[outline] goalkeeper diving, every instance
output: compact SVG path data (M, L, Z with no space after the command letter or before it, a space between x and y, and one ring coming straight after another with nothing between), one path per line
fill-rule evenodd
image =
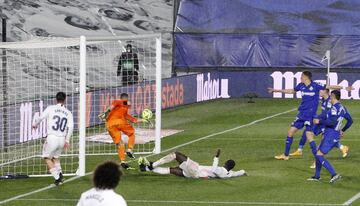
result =
M147 171L159 174L164 175L172 174L177 176L189 178L200 178L204 179L215 178L221 178L221 179L234 177L247 176L246 170L232 171L235 166L235 160L227 160L223 166L218 166L219 163L220 149L218 149L213 160L212 166L204 166L192 160L188 157L180 152L174 152L167 155L155 162L150 162L144 157L140 157L138 161L139 165L140 171L145 172ZM179 165L175 167L160 167L161 165L166 164L171 162L176 161Z
M119 100L113 100L112 105L108 110L98 116L104 121L106 121L106 127L109 133L117 147L118 156L121 162L120 164L123 168L128 170L132 169L126 161L126 154L130 159L135 159L133 150L135 143L135 129L130 123L148 122L146 119L136 118L127 113L130 106L130 102L128 100L128 93L122 93ZM125 144L122 139L121 132L128 136L128 147L125 152Z

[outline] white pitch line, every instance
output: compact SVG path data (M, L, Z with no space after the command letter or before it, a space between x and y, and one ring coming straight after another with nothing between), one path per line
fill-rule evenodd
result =
M241 125L230 129L224 130L220 132L210 134L194 140L181 144L165 150L161 151L161 153L165 153L191 144L207 139L211 137L223 134L237 130L242 128L247 127L266 120L285 114L296 110L297 109L292 109L266 117L256 120L247 124ZM26 193L19 195L0 201L0 205L6 203L34 194L40 192L56 187L53 185L51 185L46 187L38 189L28 193ZM65 181L65 183L73 181L77 179L81 178L81 176L75 176ZM92 172L85 173L85 177L93 173ZM145 157L149 157L157 155L158 154L151 154L147 156Z
M356 201L356 200L360 199L360 192L358 193L342 204L342 205L346 206L350 205Z
M172 200L125 200L129 203L152 203L183 204L197 204L218 205L293 205L298 206L296 205L305 206L341 206L341 204L335 204L315 203L302 203L280 202L255 202L235 201L231 201L233 202L227 201L195 201L183 200L185 201L178 200L180 201ZM19 199L15 201L61 201L72 202L76 202L79 200L77 199Z
M215 140L215 139L220 140L228 140L245 141L250 141L248 140L255 141L284 141L285 138L275 138L271 139L267 138L242 138L238 137L240 138L232 137L234 138L230 137L221 137L217 138L211 138ZM340 141L345 142L359 142L360 140L360 139L343 139ZM295 138L297 138L296 136Z

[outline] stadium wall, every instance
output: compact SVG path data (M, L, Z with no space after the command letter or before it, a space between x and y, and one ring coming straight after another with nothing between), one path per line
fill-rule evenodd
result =
M360 72L360 37L359 33L360 27L358 23L360 19L360 2L356 0L325 0L319 1L307 0L287 2L282 0L276 1L252 0L224 0L220 1L208 0L175 0L173 37L174 41L173 48L174 69L178 71L207 67L218 68L236 68L261 67L270 69L282 67L296 69L300 67L307 68L324 68L320 61L324 55L326 50L331 50L332 62L332 68L338 68Z
M244 97L249 93L254 93L263 98L300 98L302 94L271 94L267 93L267 88L272 87L279 89L289 89L294 87L300 80L301 72L284 71L250 71L246 72L236 71L218 71L216 72L209 72L165 79L163 79L162 86L162 108L166 109L188 104L222 98L237 98ZM130 101L137 107L132 107L130 112L135 115L139 115L144 108L154 108L155 84L149 83L126 87L121 87L104 89L88 92L87 97L86 114L87 118L86 125L90 127L102 124L97 115L106 110L113 99L118 98L121 93L127 91L130 97ZM1 147L14 144L21 143L41 138L47 136L46 127L46 122L43 122L37 130L33 130L31 126L33 119L37 116L49 105L54 102L51 100L43 101L39 100L28 102L10 105L8 109L9 115L8 127L10 136L8 138L9 142L5 143L3 138L0 139L0 143ZM330 73L330 83L336 85L347 86L351 85L355 88L352 92L342 91L342 98L359 100L360 82L360 75L357 73L352 74L348 73ZM68 96L67 101L71 111L78 111L78 95ZM326 82L324 73L314 73L314 81ZM75 128L78 126L78 113L74 112ZM2 119L0 119L0 127L3 127Z

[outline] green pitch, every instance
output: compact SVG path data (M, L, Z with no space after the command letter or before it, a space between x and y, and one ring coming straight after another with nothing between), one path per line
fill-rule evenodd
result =
M314 171L309 168L313 160L307 143L302 157L290 159L289 161L277 161L272 157L283 152L285 139L289 125L293 120L296 114L295 109L300 100L277 100L259 99L253 104L249 104L244 100L233 99L215 101L185 106L163 112L163 127L185 131L162 140L162 150L167 152L176 146L181 145L177 149L202 164L211 164L213 155L217 148L222 148L220 163L230 158L236 160L236 169L245 169L250 176L224 180L198 180L181 178L173 176L163 176L135 171L126 171L117 190L128 202L129 206L162 205L278 205L341 205L360 191L360 142L359 135L360 104L356 101L342 101L354 118L354 124L347 133L341 143L350 146L350 155L344 159L336 148L327 156L338 172L343 175L343 179L332 186L328 181L330 177L327 171L323 168L321 182L307 182L307 178L313 175ZM4 205L49 205L53 206L68 205L75 205L81 193L92 187L90 175L66 183L60 187L47 189L9 202ZM52 178L28 178L30 179L0 181L0 201L46 187L52 182ZM87 158L87 171L91 172L97 164L105 160L117 160L116 156L97 157L93 156ZM291 151L296 150L301 132L296 137ZM154 161L162 155L148 157ZM360 206L360 199L352 204ZM271 118L272 114L278 116Z

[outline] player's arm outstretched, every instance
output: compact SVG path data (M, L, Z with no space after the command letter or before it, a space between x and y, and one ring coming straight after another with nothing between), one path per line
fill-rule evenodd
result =
M33 129L37 129L38 125L45 119L48 118L49 114L49 107L47 107L41 114L38 118L35 118L32 125Z
M278 92L288 94L294 94L296 93L295 89L280 89L268 88L268 92L271 93Z
M222 150L218 149L213 160L212 169L212 171L217 177L222 179L227 178L238 177L246 175L246 173L244 170L234 171L227 169L229 170L228 172L224 172L224 169L222 169L218 167L219 161L219 157L221 153L221 151ZM235 167L235 162L231 160L226 161L228 162L232 161L233 163L232 169L234 165ZM225 163L225 167L227 167L227 163Z
M271 93L276 93L276 92L288 94L295 94L298 90L297 88L293 89L280 89L268 88L268 92ZM325 87L324 88L324 89L339 90L345 89L346 91L350 91L355 89L352 86L344 87L336 85L330 85Z

